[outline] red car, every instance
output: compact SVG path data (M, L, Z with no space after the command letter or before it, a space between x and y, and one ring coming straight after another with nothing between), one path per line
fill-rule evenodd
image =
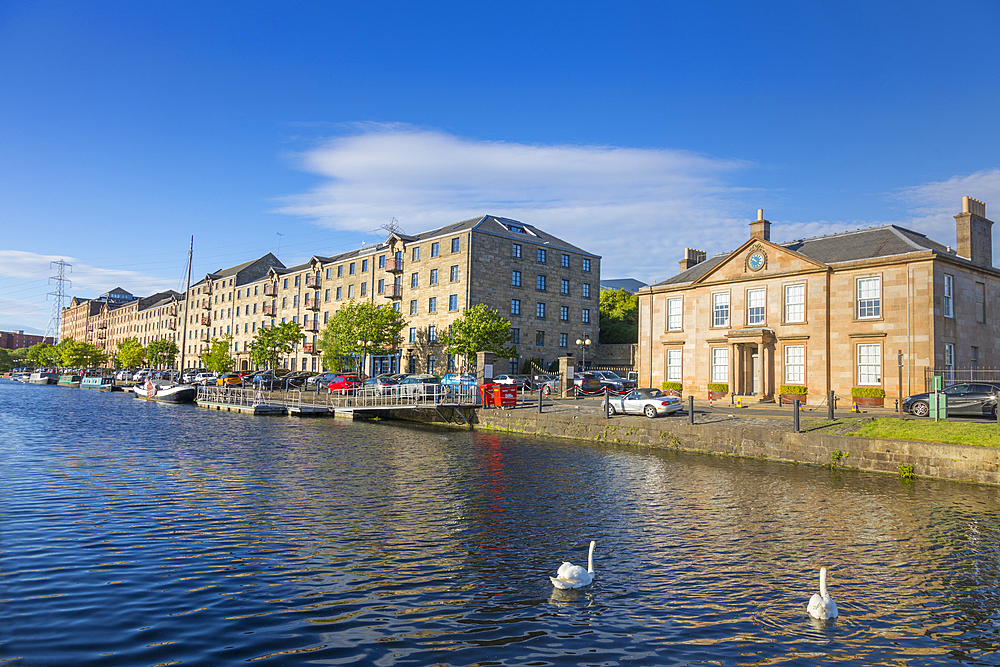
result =
M359 376L355 374L344 374L335 376L327 386L329 392L343 393L361 386L363 383Z

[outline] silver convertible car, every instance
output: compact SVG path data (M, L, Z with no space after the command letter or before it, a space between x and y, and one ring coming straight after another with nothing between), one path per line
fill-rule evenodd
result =
M680 397L671 396L658 389L652 388L638 388L622 396L614 396L610 398L608 410L610 414L643 414L650 418L673 413L681 409L682 405ZM603 400L601 404L602 410L604 406Z

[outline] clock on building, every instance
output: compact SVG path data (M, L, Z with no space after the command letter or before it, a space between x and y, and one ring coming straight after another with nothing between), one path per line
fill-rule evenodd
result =
M753 271L757 271L765 267L766 261L766 256L763 251L758 250L750 254L747 260L747 266Z

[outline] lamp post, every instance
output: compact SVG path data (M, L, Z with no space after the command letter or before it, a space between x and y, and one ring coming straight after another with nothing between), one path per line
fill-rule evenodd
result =
M361 359L359 363L359 375L363 377L364 376L366 357L367 340L358 340L357 344L361 349Z
M577 339L575 343L579 346L583 346L583 353L581 371L586 370L586 353L587 349L591 344L591 339L588 338L584 339Z

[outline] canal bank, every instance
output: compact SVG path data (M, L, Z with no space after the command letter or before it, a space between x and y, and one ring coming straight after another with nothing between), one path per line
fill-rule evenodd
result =
M793 433L790 420L756 416L752 412L718 413L707 419L699 414L699 423L690 424L684 414L655 419L635 416L617 416L606 420L598 409L582 407L576 409L547 406L543 413L527 408L508 410L477 409L473 427L499 431L659 448L803 464L832 466L899 475L900 466L912 466L913 475L957 481L1000 485L1000 450L995 448L851 436L813 431Z

